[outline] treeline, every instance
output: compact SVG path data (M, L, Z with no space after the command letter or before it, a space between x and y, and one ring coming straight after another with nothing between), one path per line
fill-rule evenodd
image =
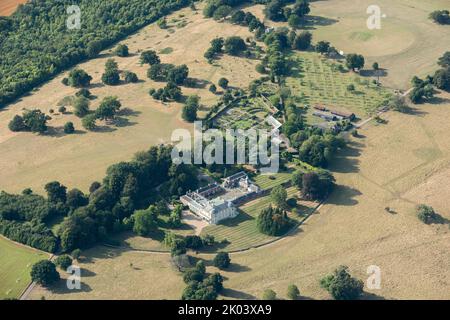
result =
M30 190L24 190L23 195L13 195L2 192L0 194L0 233L11 240L19 242L41 250L53 253L57 250L59 242L57 238L46 225L45 223L57 216L62 216L66 215L68 211L66 207L49 202L42 196L32 194Z
M106 176L102 183L94 182L90 189L90 193L86 195L78 189L73 189L67 192L67 188L58 182L48 183L45 187L47 198L32 194L32 190L26 189L23 195L11 195L4 193L0 193L0 230L2 234L11 239L48 252L54 252L59 249L64 252L90 247L100 241L108 241L111 235L129 228L130 216L137 220L136 228L145 228L149 226L147 218L152 218L153 207L140 213L139 209L147 207L149 198L171 201L188 191L196 188L198 183L196 169L191 166L173 164L171 158L172 146L159 146L137 154L132 161L119 163L108 168ZM58 216L66 217L60 227L56 236L45 226L51 219ZM179 217L179 211L177 209L172 220L176 224ZM154 208L159 209L164 207L160 205ZM139 229L144 233L145 229Z
M146 25L155 21L161 17L190 4L192 0L102 0L93 2L89 0L80 0L76 2L82 12L81 21L81 28L71 30L66 27L66 21L69 16L66 11L69 6L73 5L73 1L63 0L56 2L52 0L30 1L20 7L11 17L0 18L0 78L0 107L10 102L64 70L73 66L83 60L94 57L102 50Z
M441 68L436 71L434 75L428 75L424 80L416 76L411 81L413 88L409 95L411 102L415 104L422 103L434 97L434 87L445 91L450 92L450 52L446 52L443 56L438 59L438 64Z

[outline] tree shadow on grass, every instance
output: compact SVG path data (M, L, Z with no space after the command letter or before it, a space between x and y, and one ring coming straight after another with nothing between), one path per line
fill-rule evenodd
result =
M246 300L255 300L258 298L250 294L248 294L244 292L233 289L228 288L224 288L221 292L221 295L225 297L230 298Z
M64 128L63 126L59 126L57 127L48 127L47 131L43 134L45 136L57 138L60 138L65 136L79 134L77 135L85 134L88 132L81 130L76 130L71 134L66 133L64 132Z
M101 88L105 87L105 84L104 84L100 82L99 83L95 83L90 85L89 88L90 89Z
M450 220L437 213L435 213L435 215L431 224L438 224L443 225L447 224L450 225Z
M347 186L341 185L337 185L335 189L330 197L328 198L327 203L339 206L353 206L359 203L358 202L358 201L354 198L363 194L358 190L354 188Z
M66 134L63 127L48 127L46 132L42 135L56 138L60 138L66 135Z
M255 218L251 216L245 212L241 210L239 210L239 215L235 218L225 220L219 223L221 224L218 225L222 226L231 227L235 227L242 223L243 222L254 219Z
M200 79L194 78L189 78L189 81L191 81L193 85L189 86L189 88L198 89L202 89L206 88L207 85L211 84L211 82L207 80Z
M223 240L223 241L216 243L213 245L208 247L204 247L200 250L199 251L203 253L216 253L219 251L224 251L224 249L231 244L228 240Z
M446 104L450 103L450 99L444 98L438 96L434 96L434 97L427 100L427 103L434 104L432 105Z
M127 118L123 117L116 117L114 123L116 128L130 127L138 124L137 122L131 121Z
M246 272L253 270L247 266L242 265L235 263L231 263L229 267L225 271L235 273Z
M359 71L360 76L365 77L378 77L382 78L383 77L387 77L389 74L387 69L383 69L381 68L378 70L368 69L364 69Z
M102 125L100 126L96 126L96 128L91 132L100 133L110 133L118 130L116 129L118 128L114 128L107 125Z
M340 20L335 19L318 16L310 15L308 15L304 17L304 22L300 29L309 30L314 30L319 26L329 26L337 23Z
M141 113L140 111L136 111L130 108L126 107L121 109L117 112L118 117L119 116L129 117L131 116L136 117L140 115Z
M285 234L280 237L294 237L298 235L303 232L302 228L299 226L296 227L290 230ZM302 224L305 225L306 225L306 223Z
M84 277L92 277L96 276L96 273L87 269L81 268L81 275L82 279Z
M363 292L363 293L360 298L360 300L386 300L385 298L379 295L372 293L367 292Z
M338 152L334 158L332 163L329 169L334 172L343 173L357 173L359 170L359 162L358 157L360 157L362 144L354 141L350 143L349 142L348 146Z
M423 117L429 113L425 111L414 106L409 105L406 109L403 113L403 114L407 115Z
M81 280L81 288L79 289L70 289L67 287L67 283L65 279L61 279L58 283L50 288L49 289L52 293L59 294L68 294L82 292L91 292L92 288Z

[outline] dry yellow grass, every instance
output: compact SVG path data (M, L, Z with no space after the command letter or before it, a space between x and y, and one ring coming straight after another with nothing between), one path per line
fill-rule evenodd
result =
M148 300L179 299L184 286L182 278L173 266L170 260L170 255L150 254L108 249L104 247L99 247L84 252L82 262L76 263L81 269L81 277L82 283L81 290L68 290L66 284L67 275L60 270L62 279L58 285L50 290L36 286L27 299L41 299L44 295L45 299L72 300L94 299L98 300L119 299L131 300L144 299Z
M444 218L450 219L450 208L446 200L450 192L447 178L450 165L449 136L442 133L450 131L450 124L442 119L450 117L450 95L441 95L447 102L440 105L423 105L412 115L393 113L385 115L389 122L386 126L372 124L360 131L365 137L354 140L352 146L338 159L333 167L339 187L323 207L304 224L298 232L268 246L232 255L233 265L229 271L220 271L227 279L223 296L228 299L259 298L266 287L274 289L280 297L285 298L287 286L294 282L300 289L302 296L317 299L328 299L329 295L319 286L319 279L342 264L349 265L352 274L365 281L368 276L366 272L368 266L376 265L381 268L382 290L365 290L371 294L368 298L405 299L450 299L449 253L450 231L448 225L425 225L416 218L413 208L419 203L424 202L435 207ZM85 264L86 268L97 274L85 279L92 291L80 293L49 293L36 288L31 297L36 299L43 295L52 299L91 298L178 298L183 287L180 275L167 267L168 256L121 252L113 260L105 256L104 249L95 251L97 258L94 264ZM153 283L154 279L165 279L161 287L164 292L154 291L152 287L135 282L134 271L129 272L132 276L120 276L132 261L139 269L144 262L156 268L147 268L142 283ZM423 154L414 150L437 147L440 156L423 160ZM108 281L112 275L116 276L123 287L137 286L136 292L129 292ZM398 147L397 141L407 141L411 146ZM200 255L198 257L211 262L212 255ZM396 214L384 211L389 206ZM218 271L208 266L208 272Z
M377 61L381 67L387 69L387 76L382 78L381 82L386 86L398 89L409 89L410 81L414 75L425 76L437 69L436 60L445 52L450 50L450 45L448 41L441 40L450 38L450 29L446 26L441 26L434 23L428 18L429 13L435 10L448 8L448 0L380 0L375 2L370 0L334 0L311 2L311 15L319 19L319 23L310 30L313 34L313 43L321 40L330 41L332 45L346 53L360 53L366 57L366 68L371 68L373 62ZM381 30L368 30L366 22L369 16L366 12L369 5L379 5L382 14L386 14L386 18L381 18ZM263 19L262 10L264 6L256 6L249 9ZM275 26L281 26L286 24L280 23L271 24Z
M0 16L8 16L15 12L15 11L19 4L22 4L27 2L27 0L2 0L0 3Z
M23 108L38 108L46 112L52 109L57 110L57 103L65 97L73 94L78 90L61 85L61 80L66 74L60 76L46 84L28 96L0 111L0 172L0 190L11 192L19 192L27 186L38 192L43 192L43 184L53 180L58 180L69 187L76 187L86 191L92 181L101 179L109 165L130 159L135 152L147 149L153 145L169 141L173 130L179 128L191 129L192 125L188 124L181 120L181 105L176 103L165 105L154 100L148 95L148 90L153 87L162 87L164 83L156 83L146 78L147 66L140 66L138 50L154 49L158 51L171 47L174 51L169 54L160 54L163 62L178 64L187 64L191 71L190 77L215 83L222 77L228 77L232 86L245 87L254 79L259 77L255 70L256 61L226 56L218 61L218 66L209 65L203 56L214 37L238 35L245 37L251 35L246 28L218 23L210 19L204 19L201 13L195 14L188 8L171 15L168 19L186 20L188 24L183 28L173 27L173 31L161 30L155 24L147 27L124 41L129 47L133 56L125 58L115 58L121 70L135 71L143 82L112 87L102 85L100 80L104 69L104 65L110 54L106 51L98 58L79 65L94 78L91 92L98 98L92 102L91 108L95 109L103 97L110 95L118 96L124 107L132 110L133 114L127 117L123 127L113 128L114 132L86 132L81 128L81 120L72 115L54 115L48 126L55 127L60 131L65 122L72 121L80 132L74 135L39 136L28 133L11 133L7 125L14 115L21 113ZM199 94L204 105L211 105L219 98L209 92L207 86L202 89L183 89L184 95Z
M328 299L328 295L319 285L319 279L342 264L347 264L354 275L363 280L367 279L367 266L376 265L381 268L382 276L381 290L369 291L375 296L394 299L450 299L450 232L447 224L425 225L415 217L414 208L418 203L424 202L435 207L444 218L450 219L448 176L450 168L450 140L449 136L450 98L449 94L440 96L442 104L420 106L413 114L388 113L384 117L389 121L387 125L371 124L359 132L365 137L356 139L333 166L339 187L323 208L306 222L297 233L266 247L232 255L233 268L222 274L226 277L224 298L258 298L266 288L273 288L280 297L285 297L287 286L292 283L298 286L303 296L318 299ZM86 175L93 179L102 175L107 163L123 158L129 158L132 148L151 143L138 131L136 126L101 135L91 152L87 152L86 145L69 142L63 148L52 150L64 139L79 139L86 137L83 143L93 145L93 134L87 134L80 137L53 139L51 145L43 145L42 138L24 134L14 135L0 144L0 152L7 158L0 160L1 175L8 179L1 182L0 189L9 184L13 190L19 190L25 182L32 185L56 177L68 185L87 186ZM80 264L88 271L83 292L71 293L60 291L48 292L39 288L33 291L31 298L70 299L105 299L109 298L146 299L179 298L184 285L179 274L170 267L169 257L165 255L154 255L98 248L87 252L93 262ZM389 8L388 16L394 16L399 28L383 48L390 55L369 56L369 61L376 59L389 70L389 77L382 81L405 88L411 76L417 72L425 73L434 68L436 59L449 45L442 40L448 32L426 20L426 15L445 1L425 2L400 0L393 3L381 0L381 5ZM204 20L198 15L183 31L196 29L198 33L175 36L179 31L165 39L165 33L151 27L133 37L141 40L128 40L131 50L142 47L143 40L151 48L174 47L174 53L163 58L165 62L177 56L177 63L187 63L191 66L198 58L197 77L215 79L223 74L233 79L230 69L215 69L201 62L198 53L190 57L187 48L177 43L187 39L194 43L191 48L204 52L211 37L234 31L245 33L245 29ZM321 32L330 36L326 38L344 51L372 52L370 48L377 48L384 39L358 34L351 37L358 39L368 39L366 44L358 46L352 42L345 48L345 30L365 21L366 0L353 1L337 0L313 3L313 14L328 13L328 18L339 17L339 24L317 28L316 40ZM179 115L179 108L164 109L148 99L148 106L144 108L143 94L136 98L136 87L123 93L134 97L122 98L130 108L143 112L137 118L144 129L156 125L146 117L164 114L170 119ZM16 111L31 102L49 105L35 97L43 92L46 99L66 88L59 86L59 80L44 87L38 93L13 106ZM35 150L53 154L53 158L34 167L28 165L31 148L36 145ZM103 65L103 58L86 64L86 70L100 70L93 64ZM71 164L64 148L70 148L75 156ZM60 152L62 163L49 162ZM60 174L73 171L73 178L65 179ZM0 112L2 123L6 114L11 117L10 111ZM135 69L131 63L129 69L140 71L141 79L145 69ZM106 92L101 88L93 92L100 96ZM396 214L386 212L385 207L390 207ZM212 256L199 256L210 261ZM96 155L98 147L104 152ZM131 134L122 136L126 129ZM159 128L157 137L163 136ZM101 72L94 81L98 82Z
M232 256L233 262L245 267L249 271L224 273L230 279L225 285L231 289L231 297L260 296L265 288L272 288L284 298L288 284L294 283L299 286L302 295L316 299L327 299L328 295L319 285L319 279L341 264L348 264L353 274L364 280L368 277L365 270L371 265L380 266L382 274L382 290L367 290L371 294L390 299L450 299L450 253L448 249L450 242L449 224L425 225L416 218L414 208L418 203L426 203L435 207L444 218L450 219L450 207L447 200L450 193L447 180L450 164L449 140L448 132L450 125L445 121L450 115L450 95L441 95L447 102L443 104L421 106L416 115L389 113L386 117L390 124L380 126L372 125L361 131L365 138L356 140L352 148L346 151L346 157L338 160L333 168L340 186L323 208L304 225L299 233L267 247ZM391 214L384 210L388 206L397 213ZM435 151L429 153L421 152L430 148Z

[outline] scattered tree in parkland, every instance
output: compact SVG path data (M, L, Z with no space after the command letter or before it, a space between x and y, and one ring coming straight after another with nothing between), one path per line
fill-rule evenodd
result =
M361 69L363 68L365 64L365 60L363 56L358 54L348 54L346 57L346 64L348 68L354 71L357 69Z
M120 75L117 62L113 59L108 59L105 65L105 71L103 75L102 76L102 82L107 85L116 85L120 83Z
M211 84L209 88L209 91L214 94L218 93L217 92L217 86L215 84Z
M22 116L17 115L9 122L8 126L10 130L14 132L25 131L29 131L35 133L39 133L41 134L47 132L47 124L48 116L43 113L38 109L32 110L25 110Z
M83 96L80 96L76 98L73 103L74 113L76 116L82 118L86 116L89 112L89 105L90 103L88 99Z
M330 48L330 43L326 41L319 41L316 45L315 47L316 51L317 52L323 55L324 54L328 53Z
M298 35L296 36L293 44L293 48L296 50L307 50L311 45L312 38L312 34L311 33L307 31L303 31Z
M73 134L75 132L75 128L73 122L67 122L66 124L65 122L64 128L64 132L67 134Z
M259 231L264 234L272 236L279 236L286 232L291 225L291 223L288 217L286 212L280 208L273 208L271 205L270 207L262 210L257 219L257 226Z
M136 74L136 73L129 71L125 71L124 74L124 79L125 83L137 83L139 80L137 75Z
M239 55L247 49L247 46L244 40L240 37L236 36L233 36L226 39L224 45L224 49L226 53L233 56L237 56Z
M92 131L96 129L96 122L97 118L95 114L88 114L90 115L86 115L82 120L82 126L87 130Z
M399 95L395 95L389 102L388 105L390 109L403 113L406 113L410 111L410 107L408 105L404 96Z
M282 208L280 209L286 210L288 206L287 203L287 192L285 188L281 185L274 187L271 192L271 197L272 203L278 208Z
M89 86L92 79L93 78L84 71L85 70L79 69L73 69L69 74L68 80L68 84L73 87L80 88Z
M436 23L446 25L446 24L450 24L450 11L448 10L436 10L438 11L434 11L430 14L430 18L436 22Z
M213 261L215 267L216 267L222 270L225 269L226 269L230 266L231 260L228 253L224 252L219 252L215 257Z
M55 265L59 267L63 270L66 271L72 264L72 259L69 255L65 254L56 258L55 263Z
M109 96L104 98L95 113L97 119L104 120L112 120L116 117L115 116L120 109L121 108L121 104L117 97L111 96Z
M339 268L334 271L334 273L327 276L323 278L320 282L321 287L327 290L335 300L356 300L362 295L363 291L364 283L360 280L354 278L350 275L348 271L348 267L344 266L340 266Z
M116 48L115 50L115 54L119 57L128 57L129 55L129 49L127 45L123 44L119 44Z
M417 206L416 210L418 218L424 223L426 224L430 224L436 221L438 216L433 208L424 204L420 204L422 205Z
M36 263L32 266L31 275L32 281L36 283L45 287L48 287L60 280L60 276L56 269L55 263L47 260L43 260Z
M82 253L80 249L76 249L72 251L71 255L73 259L79 261Z
M326 198L331 192L335 186L335 179L329 171L323 170L319 170L316 172L309 172L302 175L301 182L301 190L303 197L309 200L322 200Z
M154 50L149 50L141 53L141 55L140 60L142 64L156 65L161 63L160 57L158 55Z
M277 298L276 292L274 290L270 289L266 289L263 293L262 300L276 300Z
M226 90L228 88L229 84L229 80L225 78L220 78L218 82L218 85L222 88Z
M197 118L197 110L198 112L200 98L198 96L194 95L195 96L189 96L187 99L182 111L182 117L185 121L189 122L193 122L198 119Z
M297 300L299 298L300 294L300 292L297 286L293 284L292 284L288 286L287 293L287 297L292 300Z

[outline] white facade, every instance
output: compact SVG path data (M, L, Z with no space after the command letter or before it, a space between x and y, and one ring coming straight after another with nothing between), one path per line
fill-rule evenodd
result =
M238 214L238 210L231 201L226 201L220 198L215 199L210 201L203 197L193 193L189 193L181 198L181 202L185 205L189 206L189 208L192 212L211 224L217 224L221 221L227 219L236 217Z
M217 224L223 220L236 217L239 213L235 203L241 203L249 196L256 195L260 192L259 187L252 183L244 172L241 172L230 177L226 178L221 186L217 184L212 184L206 187L201 188L193 192L189 192L180 198L181 202L188 207L195 214L211 224ZM223 197L213 197L219 194L223 194Z

